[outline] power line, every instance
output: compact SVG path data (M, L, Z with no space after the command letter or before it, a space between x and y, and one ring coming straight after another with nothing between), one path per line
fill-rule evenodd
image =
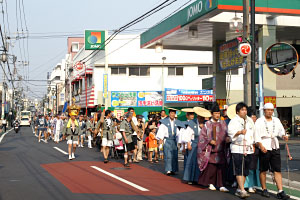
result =
M105 40L104 44L99 47L99 49L100 49L108 45L111 41L117 35L121 32L145 19L159 11L167 6L171 5L173 3L178 0L174 0L170 3L166 5L164 5L170 1L171 0L167 0L165 1L149 11L137 18L123 26L114 32L110 37ZM96 50L81 60L81 62L86 62L90 60L93 57L98 54L99 50Z

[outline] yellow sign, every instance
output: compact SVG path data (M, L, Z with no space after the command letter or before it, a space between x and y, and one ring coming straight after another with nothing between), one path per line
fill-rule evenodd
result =
M108 74L104 74L103 77L103 95L106 100L108 97Z

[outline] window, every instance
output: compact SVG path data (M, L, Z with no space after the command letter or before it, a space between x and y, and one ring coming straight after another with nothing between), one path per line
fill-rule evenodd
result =
M150 67L146 67L142 66L144 67L129 67L129 76L150 76Z
M114 75L126 75L126 67L111 67L111 74Z
M71 45L71 52L78 52L79 50L79 43L77 42L73 42Z
M93 75L89 74L87 76L87 87L90 88L92 86L93 82L92 76Z
M183 67L168 67L168 75L171 76L183 76Z
M213 70L212 67L213 66L199 66L198 69L198 75L212 75Z

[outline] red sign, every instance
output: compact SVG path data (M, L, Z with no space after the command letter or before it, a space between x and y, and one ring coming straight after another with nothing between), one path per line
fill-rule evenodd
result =
M264 104L268 103L272 103L276 109L276 96L265 96L264 99Z
M75 69L79 71L83 69L84 65L83 63L79 62L77 62L74 67Z
M163 105L163 101L138 101L138 106L162 106Z
M239 46L239 54L240 52L241 56L245 56L243 57L250 55L252 51L251 45L248 43L241 43Z
M167 95L166 98L167 101L171 101L188 102L201 102L203 101L208 102L212 102L213 100L213 95Z

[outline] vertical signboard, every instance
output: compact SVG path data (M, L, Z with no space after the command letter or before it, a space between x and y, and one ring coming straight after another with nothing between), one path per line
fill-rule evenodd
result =
M103 96L106 100L108 97L108 74L103 74Z

